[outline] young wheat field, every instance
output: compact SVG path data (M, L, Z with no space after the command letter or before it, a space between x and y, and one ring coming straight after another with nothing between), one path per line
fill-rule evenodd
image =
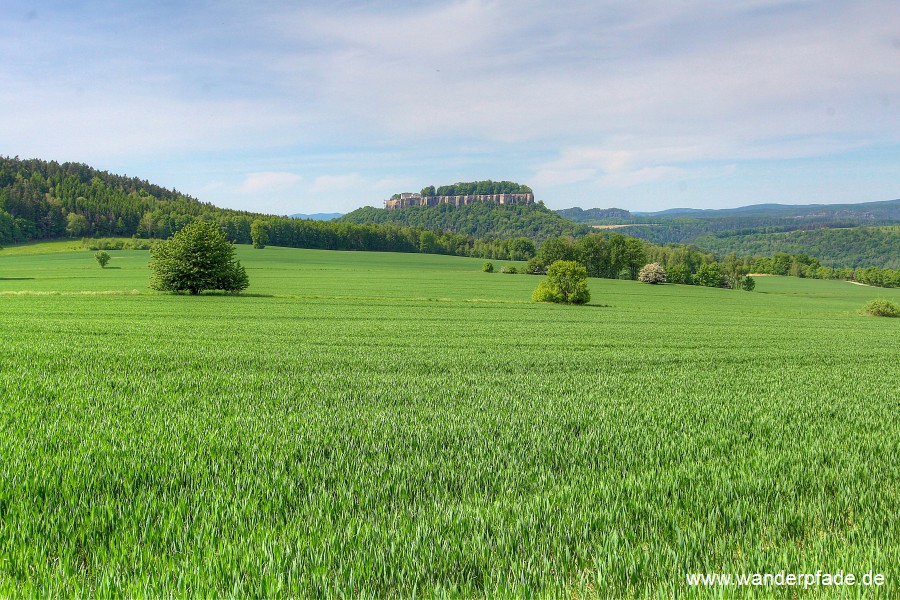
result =
M900 320L862 316L859 308L873 297L900 301L900 292L836 282L760 277L754 292L590 279L591 305L580 307L534 304L529 299L539 277L480 272L481 260L439 256L238 248L251 283L244 296L171 296L148 291L147 251L112 251L109 267L101 270L91 253L59 246L0 250L0 596L355 597L666 597L708 593L727 595L750 590L689 588L690 573L878 572L887 578L881 587L845 589L843 593L887 598L900 596ZM769 587L755 593L791 597L799 590Z

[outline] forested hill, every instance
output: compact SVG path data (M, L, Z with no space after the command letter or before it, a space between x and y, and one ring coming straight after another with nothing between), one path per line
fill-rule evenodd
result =
M592 231L589 226L574 223L539 204L500 205L478 202L462 206L440 205L428 207L417 206L388 210L366 207L358 209L339 218L338 222L363 224L369 223L405 225L449 232L481 238L504 239L518 237L526 237L538 243L548 238L567 235L580 236Z
M894 268L900 267L900 231L891 225L900 224L900 200L853 204L827 205L754 205L731 209L706 210L692 209L673 209L652 213L632 213L618 209L567 209L556 212L577 222L601 225L612 224L628 224L627 234L658 244L693 244L705 250L723 255L733 252L743 255L766 255L775 252L811 255L829 265L841 267L872 266Z
M695 239L694 243L705 250L721 255L733 252L741 256L768 256L778 252L816 257L821 263L835 267L859 268L872 266L881 268L900 269L900 225L879 227L860 227L805 230L777 233L756 233L724 232L702 236Z
M144 180L111 174L79 163L61 163L34 159L24 160L0 156L0 243L11 243L71 236L122 236L167 237L175 229L201 215L237 214L197 200L187 195L152 184Z

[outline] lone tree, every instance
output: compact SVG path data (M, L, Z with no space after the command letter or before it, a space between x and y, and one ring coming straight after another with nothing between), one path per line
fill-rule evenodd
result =
M665 269L658 263L649 263L642 268L639 273L638 278L642 283L657 284L666 283L667 279L667 275Z
M238 293L247 288L249 284L246 272L234 255L234 247L214 223L200 221L193 221L167 240L159 243L151 251L150 267L151 273L150 287L159 291L188 292L195 295L205 290L222 290L229 293Z
M547 276L533 292L532 299L536 302L549 302L575 304L586 304L590 299L590 294L587 285L587 272L585 267L576 261L559 260L552 263L547 270Z
M103 251L99 251L95 254L95 258L102 269L107 265L110 260L110 256L107 252Z

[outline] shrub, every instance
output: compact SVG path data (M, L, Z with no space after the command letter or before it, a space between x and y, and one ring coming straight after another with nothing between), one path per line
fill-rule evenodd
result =
M658 263L651 263L644 266L640 271L638 275L639 281L650 284L657 284L666 283L667 277L665 269Z
M94 251L103 250L120 250L124 249L141 250L149 250L153 244L151 240L133 238L128 240L112 238L82 238L82 247L88 250Z
M110 255L104 251L100 251L95 253L95 258L102 269L107 265L110 260Z
M546 274L547 268L545 262L539 257L535 256L528 260L525 268L525 272L529 274Z
M517 274L518 272L517 268L514 266L503 266L501 269L501 273L512 274Z
M550 285L546 280L540 282L538 287L534 291L532 295L532 300L535 302L546 302L559 303L563 301L557 290Z
M492 262L484 262L482 266L482 271L488 273L493 273L494 271L494 266Z
M229 293L237 293L249 286L246 272L234 256L235 248L213 222L195 221L188 224L166 241L160 242L151 250L150 268L152 273L150 285L153 289L165 291L199 293L206 289L223 290Z
M865 313L875 316L892 317L900 317L900 306L893 302L885 299L875 299L866 304L863 309Z
M753 291L755 288L755 280L750 276L745 276L742 281L741 285L741 289L745 291Z
M584 304L590 300L590 294L587 285L587 272L584 266L575 261L564 261L560 260L551 264L547 271L547 276L533 292L532 299L536 302L551 302L575 304Z

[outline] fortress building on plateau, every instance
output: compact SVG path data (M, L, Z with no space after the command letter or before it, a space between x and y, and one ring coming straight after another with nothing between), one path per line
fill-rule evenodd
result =
M517 204L534 204L534 193L506 193L482 195L442 195L424 196L418 193L403 193L384 201L384 209L404 208L414 206L434 206L445 204L456 206L460 206L478 203L498 204L502 205Z

